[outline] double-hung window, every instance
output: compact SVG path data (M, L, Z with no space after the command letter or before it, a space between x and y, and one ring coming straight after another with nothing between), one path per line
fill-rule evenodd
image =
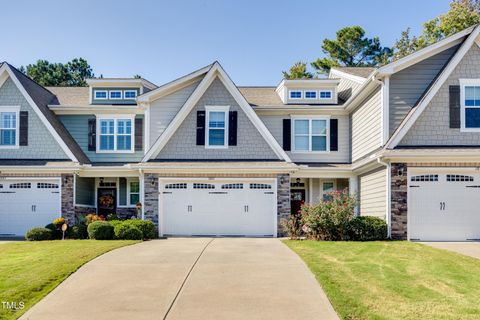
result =
M0 108L0 148L13 148L18 146L18 108Z
M462 130L469 131L480 131L480 79L460 79L461 87L461 126Z
M329 121L325 118L294 118L293 121L293 147L294 152L325 152L329 150L329 143L328 138L329 130L328 125Z
M131 206L135 206L139 201L140 203L140 186L139 181L130 181L129 186L129 203Z
M206 142L205 146L208 148L228 148L228 120L229 106L206 106Z
M97 132L98 137L97 144L97 152L106 153L112 152L125 153L133 152L133 127L134 119L133 116L130 118L101 118L97 120L98 124Z

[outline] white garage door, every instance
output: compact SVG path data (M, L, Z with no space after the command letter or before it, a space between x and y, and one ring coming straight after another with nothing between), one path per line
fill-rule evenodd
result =
M226 236L276 236L276 207L277 203L276 190L276 181L270 180L176 180L163 180L160 184L160 232L164 235L203 235Z
M0 180L0 236L7 236L11 235L20 236L24 236L29 229L35 227L43 227L60 216L60 183L58 179L41 180L33 179L23 179L21 180Z
M438 241L460 241L480 239L480 174L471 171L469 172L447 171L439 169L409 173L409 192L408 196L409 226L409 237L413 240Z

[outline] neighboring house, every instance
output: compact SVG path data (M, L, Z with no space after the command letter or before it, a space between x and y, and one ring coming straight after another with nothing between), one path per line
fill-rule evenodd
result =
M326 79L284 80L276 87L237 87L217 62L159 87L143 79L90 79L87 87L43 88L5 62L0 67L0 235L22 235L31 227L44 225L62 214L72 224L77 215L93 212L105 215L112 213L128 217L137 213L137 204L142 204L141 217L154 221L161 235L187 235L278 236L279 220L299 210L302 203L315 203L327 197L330 191L347 189L360 198L357 214L378 216L386 220L393 239L446 240L480 239L480 146L480 27L472 27L382 68L333 68Z

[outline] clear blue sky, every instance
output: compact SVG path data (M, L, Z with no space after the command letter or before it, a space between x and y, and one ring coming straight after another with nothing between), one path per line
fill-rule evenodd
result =
M335 31L343 27L357 24L363 27L370 37L379 36L384 46L391 46L403 30L410 26L414 34L420 34L422 23L448 10L450 0L403 0L399 1L381 0L290 1L284 0L260 1L219 1L215 0L169 1L102 1L83 0L79 1L32 1L16 0L1 3L0 28L2 32L0 50L0 61L5 60L16 66L25 65L40 59L46 59L52 62L65 62L75 57L85 57L98 75L102 74L106 77L127 77L139 74L159 85L210 63L218 59L237 85L276 85L281 78L281 72L298 60L311 61L322 55L321 44L323 39L334 37Z

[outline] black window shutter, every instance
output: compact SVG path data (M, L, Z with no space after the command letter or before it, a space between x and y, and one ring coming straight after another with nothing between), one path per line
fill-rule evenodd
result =
M290 151L291 149L291 119L283 119L283 149L286 151Z
M205 145L205 111L197 111L197 120L196 139L196 145Z
M330 151L338 151L338 119L330 119Z
M230 111L229 114L229 140L228 145L231 146L236 146L237 144L237 111Z
M89 119L88 122L88 151L96 151L96 119Z
M135 151L142 151L143 149L143 119L141 118L135 118L135 147Z
M28 111L20 111L19 116L20 117L19 122L19 145L22 146L28 146Z
M460 128L460 115L461 111L460 102L460 86L456 85L451 85L453 86L449 86L449 106L450 124L450 128Z

